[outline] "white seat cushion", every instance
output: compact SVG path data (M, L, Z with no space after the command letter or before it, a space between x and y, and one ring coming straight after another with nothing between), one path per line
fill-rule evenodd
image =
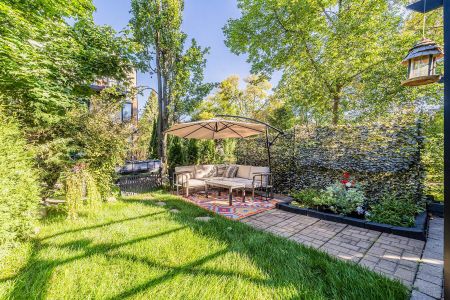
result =
M181 184L186 182L186 181L194 176L195 166L193 165L191 166L181 166L175 167L175 173L180 172L189 172L191 173L176 174L177 184Z
M216 174L216 170L214 165L197 165L199 166L195 166L195 170L194 177L196 179L206 178L214 176Z
M205 182L204 180L191 178L191 179L188 180L188 187L203 187L205 186Z

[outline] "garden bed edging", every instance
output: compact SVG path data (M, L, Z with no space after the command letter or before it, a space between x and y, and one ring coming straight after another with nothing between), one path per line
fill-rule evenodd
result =
M426 211L418 214L415 219L415 227L403 227L386 224L378 223L356 218L344 216L337 214L322 212L313 209L303 208L297 206L291 205L291 201L286 202L277 203L277 208L286 211L325 220L351 225L357 227L388 233L390 233L418 240L426 241L426 233L427 229L428 215Z

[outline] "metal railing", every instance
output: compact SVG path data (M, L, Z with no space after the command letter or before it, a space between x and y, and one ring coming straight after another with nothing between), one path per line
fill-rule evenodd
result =
M123 167L118 168L117 173L124 175L127 174L131 174L150 173L159 172L161 165L161 164L160 160L145 160L143 161L127 161Z

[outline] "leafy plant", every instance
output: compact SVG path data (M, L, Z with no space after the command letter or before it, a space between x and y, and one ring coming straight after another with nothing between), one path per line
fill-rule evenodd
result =
M26 145L25 140L20 132L18 125L14 122L1 111L0 114L2 121L0 124L0 218L0 246L4 246L13 243L18 240L26 238L30 233L33 227L37 214L36 214L39 201L40 188L37 179L37 175L33 167L33 154Z
M444 178L444 164L443 155L444 151L443 116L443 110L440 111L426 119L424 123L424 132L425 136L424 149L422 153L422 161L426 171L425 186L425 190L427 194L434 196L435 199L442 202L444 198L444 184L443 186Z
M371 221L380 223L384 223L392 225L399 226L409 227L414 226L414 219L416 214L422 211L421 207L414 203L411 199L399 197L394 193L384 193L379 203L372 205L369 213L367 218Z
M300 204L304 206L312 208L312 207L317 206L317 202L315 200L320 195L318 190L312 188L308 188L297 192L292 193L292 197Z
M67 214L69 219L76 219L80 210L83 208L87 209L89 213L95 212L100 206L102 202L102 196L99 190L97 181L83 164L75 166L66 178L66 194Z
M361 189L359 185L355 185L355 188L346 189L342 183L338 182L326 188L318 197L314 198L314 202L318 205L323 206L327 206L331 210L337 213L345 215L349 214L355 211L364 204L366 197L365 199L364 193Z

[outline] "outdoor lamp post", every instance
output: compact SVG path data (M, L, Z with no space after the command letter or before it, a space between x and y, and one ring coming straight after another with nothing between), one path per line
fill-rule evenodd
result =
M444 56L444 54L440 46L431 40L424 38L413 46L409 51L407 55L401 63L408 66L408 78L400 84L406 86L418 86L433 83L439 81L441 76L436 74L436 61Z
M450 299L450 75L448 74L441 80L444 84L444 298ZM450 12L450 0L421 0L411 4L407 8L421 13L425 13L441 7L443 7L444 41L444 46L450 45L450 20L449 16ZM444 71L446 70L450 73L450 60L448 56L444 56Z

